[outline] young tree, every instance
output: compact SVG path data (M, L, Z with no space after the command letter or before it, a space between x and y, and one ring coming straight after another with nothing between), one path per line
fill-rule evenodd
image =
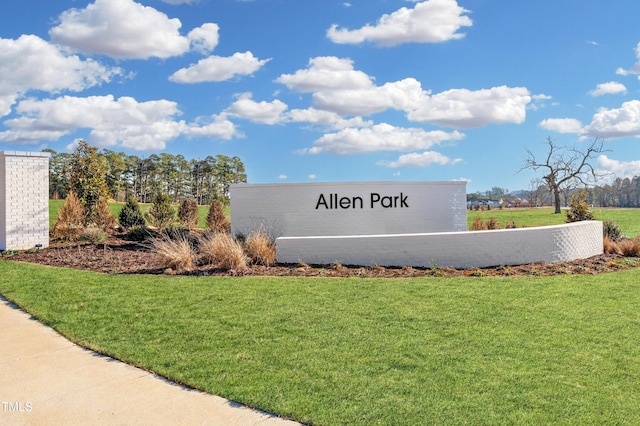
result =
M198 219L198 205L194 199L184 199L181 203L179 207L178 214L178 218L181 225L186 228L192 229L197 227Z
M229 232L230 228L230 223L228 218L224 211L223 203L218 200L213 200L210 205L208 214L206 220L206 224L208 229L216 232Z
M100 163L98 156L97 148L90 147L85 141L80 140L77 145L68 165L69 169L69 188L76 194L84 209L85 215L85 225L92 223L95 218L95 213L101 200L109 197L109 190L105 180L105 173Z
M145 226L146 224L145 220L138 203L133 196L129 196L119 215L118 221L121 227L125 229L130 229L139 226Z
M85 213L82 204L73 191L70 191L56 219L51 233L57 238L70 241L77 239L84 228L85 218Z
M155 197L152 205L146 215L147 219L152 226L162 229L169 227L173 224L175 217L175 212L167 195L162 193L158 193Z
M543 161L538 161L533 153L527 149L528 156L523 167L519 170L531 169L535 171L539 169L543 169L548 173L543 178L554 198L555 212L557 214L561 213L561 192L563 187L569 184L573 181L577 181L586 186L591 180L595 182L600 176L595 169L588 161L594 159L595 155L604 152L603 146L604 140L597 138L592 141L585 151L581 151L576 148L571 148L556 145L549 136L547 140L548 150L546 157Z

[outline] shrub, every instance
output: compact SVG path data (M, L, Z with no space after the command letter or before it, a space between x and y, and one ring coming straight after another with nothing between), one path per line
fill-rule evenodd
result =
M636 237L635 239L623 239L617 242L618 247L622 255L630 257L640 257L640 237Z
M575 192L571 197L569 204L569 209L566 213L566 222L570 223L573 222L589 220L593 220L593 216L589 208L587 197L587 192L581 189Z
M513 229L517 228L515 221L511 220L509 220L506 225L505 228L508 229Z
M500 229L500 226L498 220L494 217L490 217L487 222L486 227L489 231L490 230Z
M79 240L92 243L96 243L103 242L108 238L107 232L103 229L99 227L91 227L83 230L79 236Z
M218 200L214 200L210 205L208 213L206 220L206 224L208 229L215 232L229 232L230 228L230 222L227 216L224 211L223 204Z
M116 219L114 215L109 210L107 201L105 198L101 199L96 208L94 215L94 223L97 227L106 232L111 231L115 228L116 223Z
M83 207L80 201L73 191L70 191L64 204L61 208L53 226L52 233L57 238L70 241L77 240L84 227L85 216Z
M603 221L603 231L604 237L608 237L611 241L616 242L620 241L623 237L622 233L619 227L615 222L609 220Z
M158 237L152 239L152 246L154 250L160 257L165 267L172 268L179 270L189 270L193 268L194 264L194 259L195 253L189 240L184 237L172 238L163 233Z
M266 266L270 266L276 262L276 248L273 239L263 230L259 230L254 232L247 237L244 243L244 250L248 258L255 264L260 264Z
M127 240L132 241L141 242L146 241L151 238L157 234L152 231L145 226L136 226L130 229L129 229L124 238Z
M475 217L472 223L471 230L474 231L486 230L487 228L480 217Z
M605 235L603 241L603 250L605 254L615 254L622 255L622 252L615 241L611 240L608 236Z
M104 178L105 172L100 163L98 156L98 148L90 147L85 141L80 140L77 145L68 165L69 183L70 189L75 192L84 209L84 224L86 225L95 222L95 215L101 199L110 197L109 190Z
M168 195L160 193L158 193L154 199L153 203L146 216L147 219L151 225L159 229L163 229L168 227L173 224L175 217L175 212L170 203Z
M214 265L219 268L228 270L233 269L238 269L242 270L247 268L247 259L240 244L231 237L231 235L225 232L215 232L206 235L199 240L199 251L205 263Z
M141 211L138 203L134 197L130 196L127 200L119 214L118 221L121 227L127 230L132 229L136 227L142 227L146 225L144 217Z
M180 205L178 211L178 218L181 225L186 228L191 229L196 228L198 223L198 207L197 202L193 199L184 199Z

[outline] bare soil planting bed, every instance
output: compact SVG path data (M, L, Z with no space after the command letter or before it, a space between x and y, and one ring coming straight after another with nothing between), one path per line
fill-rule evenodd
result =
M613 254L604 254L581 260L567 262L551 263L544 262L515 266L502 266L487 268L473 268L461 270L434 265L429 268L400 267L396 268L376 266L363 267L335 264L331 265L277 264L272 266L252 265L245 269L229 270L218 269L211 265L204 265L197 262L195 268L180 271L164 267L162 261L149 245L124 240L121 236L114 235L104 242L96 243L55 243L46 249L5 255L6 259L113 274L160 274L216 276L294 276L317 277L364 277L399 278L403 277L516 276L594 274L616 271L640 266L640 258L629 258Z

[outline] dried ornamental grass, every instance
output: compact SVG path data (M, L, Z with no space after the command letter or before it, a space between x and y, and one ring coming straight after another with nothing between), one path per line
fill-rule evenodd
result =
M153 249L160 257L165 267L169 268L173 268L177 270L191 270L194 266L194 262L195 252L189 240L183 234L172 238L164 233L162 236L152 239L151 242Z
M249 236L245 241L244 246L244 250L249 259L255 264L258 264L266 266L272 266L276 261L276 248L272 238L264 231L256 231Z
M227 232L215 232L206 235L199 240L199 251L203 261L208 264L212 264L219 268L228 270L237 269L247 269L247 258L244 253L242 246L236 241Z

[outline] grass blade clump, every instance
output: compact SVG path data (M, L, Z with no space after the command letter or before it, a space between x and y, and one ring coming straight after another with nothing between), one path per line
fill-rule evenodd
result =
M210 264L222 269L228 270L237 269L241 270L247 268L247 260L242 247L239 243L232 238L230 234L223 232L215 232L206 235L200 239L199 246L199 251L203 262Z
M276 262L276 248L273 239L263 230L257 230L247 237L244 243L244 250L247 256L251 261L252 263L266 266L270 266Z
M153 238L151 242L153 249L161 258L164 267L171 268L181 271L193 269L194 265L195 252L188 238L183 235L178 235L172 236L162 233L159 237Z

